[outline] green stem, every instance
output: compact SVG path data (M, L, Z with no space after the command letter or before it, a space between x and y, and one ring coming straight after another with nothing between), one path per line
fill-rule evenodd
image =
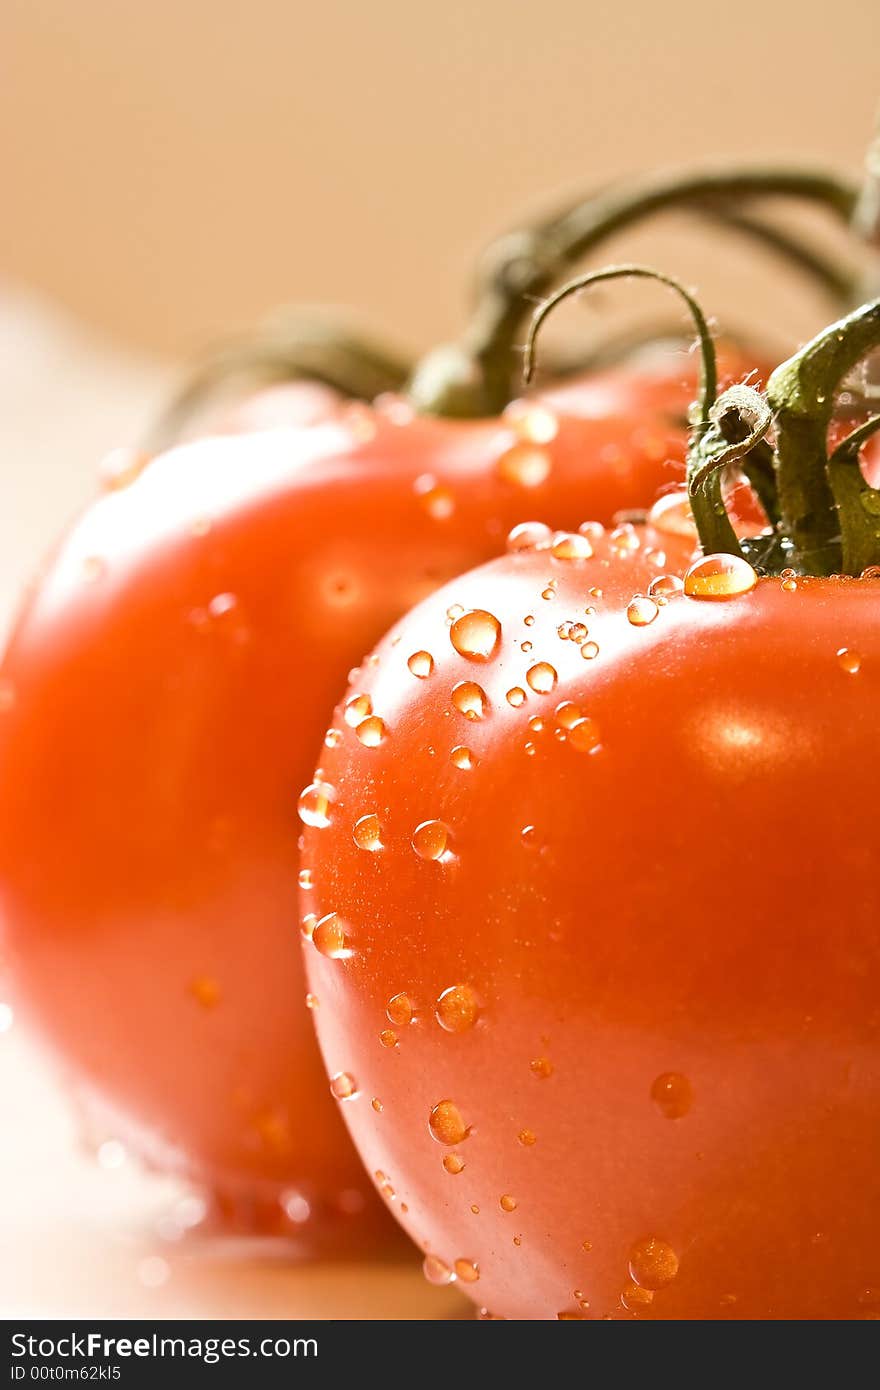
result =
M687 306L696 328L700 351L700 378L697 401L692 409L688 472L691 488L691 503L702 545L709 552L726 551L739 554L738 542L723 502L720 466L706 466L705 445L716 422L717 362L710 329L699 302L674 278L645 266L628 264L608 268L578 277L561 287L534 312L526 340L522 377L527 385L534 374L537 338L546 319L563 300L578 292L601 283L624 278L640 278L657 282L671 288ZM724 442L730 457L739 457L738 446Z
M475 314L461 342L430 354L418 367L407 392L416 407L428 413L469 416L494 414L508 402L516 372L516 347L533 299L545 295L570 265L600 245L606 238L651 214L671 208L711 205L720 217L730 203L769 195L805 199L823 206L848 223L858 195L854 184L832 173L782 168L760 168L677 174L610 187L536 227L506 236L491 249L479 291ZM747 218L745 226L738 206L739 230L750 229Z
M846 555L869 546L867 513L862 509L859 519L850 508L840 515L828 468L827 437L838 390L845 378L870 351L880 345L880 300L862 307L824 331L773 372L767 385L767 400L774 416L776 436L776 471L782 530L792 543L792 565L805 573L822 575L839 571ZM841 539L841 524L848 526L850 534Z
M197 366L154 424L144 445L152 452L168 447L180 437L189 422L217 396L234 384L249 386L299 380L319 382L351 398L371 401L384 392L400 391L410 371L409 364L368 340L362 339L327 317L313 312L288 312L273 316L256 335L219 346Z
M842 541L841 569L847 574L861 574L865 569L880 564L880 492L868 484L861 470L860 455L864 444L880 430L880 414L870 418L848 436L835 450L828 461L828 478L838 511Z

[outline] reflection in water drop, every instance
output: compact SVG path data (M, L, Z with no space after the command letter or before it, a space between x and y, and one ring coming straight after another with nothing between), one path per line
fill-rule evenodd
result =
M484 662L493 658L501 636L501 624L495 616L485 610L473 609L464 613L453 622L450 631L450 640L454 648L459 654L472 661Z
M451 1100L446 1099L439 1102L431 1109L429 1116L429 1130L436 1141L446 1146L453 1147L463 1142L468 1136L469 1131L456 1104Z
M752 566L743 557L722 553L704 556L689 567L684 578L684 594L695 599L723 601L745 594L755 587L758 577Z

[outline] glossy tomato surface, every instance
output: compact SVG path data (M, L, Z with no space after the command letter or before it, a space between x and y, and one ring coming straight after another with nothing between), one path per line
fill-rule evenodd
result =
M319 1038L341 1109L378 1188L425 1253L428 1277L457 1283L493 1315L511 1318L875 1318L880 1302L880 894L873 806L880 767L875 717L880 691L880 580L766 579L722 602L681 593L687 537L670 535L683 516L671 509L658 532L591 533L592 557L577 538L507 556L449 584L395 626L352 682L320 764L325 816L305 837L305 954Z
M368 1188L327 1090L306 1008L296 931L297 806L348 671L391 622L438 584L501 549L507 530L526 515L570 525L586 511L608 518L617 508L638 505L681 472L682 437L676 424L694 383L665 375L664 411L638 411L639 379L589 382L592 418L570 420L541 409L513 408L504 420L467 424L412 419L400 401L373 410L289 392L285 409L324 409L323 425L190 444L137 469L136 460L117 457L103 494L63 540L23 609L0 673L0 901L4 941L17 976L22 1010L37 1021L82 1088L111 1113L114 1129L161 1164L173 1163L209 1185L239 1220L282 1221L307 1241L358 1209Z

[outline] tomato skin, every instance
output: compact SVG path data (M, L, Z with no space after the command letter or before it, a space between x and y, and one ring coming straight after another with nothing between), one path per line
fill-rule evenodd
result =
M880 690L879 581L762 579L753 591L719 603L674 594L645 627L628 621L629 602L659 570L682 568L682 557L655 534L633 554L598 541L594 558L567 563L535 550L505 557L449 584L394 627L347 693L368 694L388 733L380 746L363 747L338 711L339 744L321 757L323 777L335 790L329 827L308 829L302 858L314 886L300 896L304 912L339 915L350 959L326 958L311 941L303 949L328 1074L350 1073L358 1094L339 1104L368 1169L395 1192L392 1208L414 1239L450 1270L473 1299L504 1318L868 1318L880 1307L880 912L873 805L880 768L875 715ZM452 648L449 606L489 611L502 625L496 656L477 663ZM480 1015L453 1033L437 1022L438 1002L451 987L467 987ZM415 828L436 819L448 827L447 859L426 860L412 848ZM428 1116L447 1100L470 1132L443 1145L432 1134ZM485 718L467 720L450 693L462 681L479 683L487 698ZM578 751L564 725L568 701L592 722L595 751ZM354 843L353 825L375 813L382 848L368 853ZM599 651L591 660L557 626L582 620ZM535 693L526 673L543 661L559 675L550 694ZM406 661L418 649L433 655L432 675L414 680ZM403 993L414 1020L397 1026L385 1012ZM475 765L455 767L450 751L466 745ZM652 564L646 544L668 551Z
M511 422L406 421L399 403L381 411L346 406L319 428L197 442L153 460L133 483L98 499L63 540L18 620L0 675L0 914L22 1006L62 1057L73 1079L111 1110L133 1146L213 1187L226 1208L275 1225L279 1196L294 1188L327 1218L295 1234L317 1245L328 1223L341 1240L334 1214L355 1205L365 1180L330 1099L303 999L305 987L294 933L299 791L309 779L330 712L352 666L391 622L438 583L500 550L508 528L531 515L560 524L638 504L680 473L682 433L653 414L561 421L547 445L548 477L530 488L499 476L498 456L523 440ZM693 382L671 388L670 411L692 392Z

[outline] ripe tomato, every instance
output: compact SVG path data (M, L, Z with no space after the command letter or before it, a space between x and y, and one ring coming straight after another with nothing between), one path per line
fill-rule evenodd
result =
M529 513L559 525L637 505L681 473L683 438L677 422L694 384L664 373L663 414L657 414L653 381L643 374L586 384L590 418L564 418L539 407L515 407L502 419L470 423L410 417L400 401L375 409L341 404L320 427L192 443L138 468L128 459L60 545L19 619L2 668L0 728L0 895L6 940L23 1001L79 1083L111 1110L130 1143L206 1183L239 1218L277 1223L279 1208L294 1213L289 1227L314 1242L363 1204L364 1180L330 1099L302 998L306 989L291 927L297 863L296 795L307 781L346 672L387 626L436 585L498 551L508 528Z
M679 497L655 503L646 528L586 526L573 535L517 529L508 556L452 582L404 618L369 658L343 702L309 797L318 809L304 847L303 928L314 1015L333 1090L378 1187L425 1250L428 1278L461 1283L496 1315L523 1318L874 1318L878 1295L880 964L875 833L867 811L879 771L873 714L880 687L880 494L860 471L860 449L880 432L880 415L861 422L842 443L831 430L836 398L862 360L880 348L880 299L832 325L770 376L765 394L739 385L716 398L713 347L700 306L677 282L643 267L614 267L570 283L537 313L526 352L553 303L589 283L628 276L659 279L687 301L700 335L703 370L687 463L692 535ZM760 535L738 535L721 494L720 472L737 461L760 490L770 524ZM703 555L685 570L687 548L698 536Z
M879 772L874 725L880 689L879 581L772 578L723 604L681 594L682 537L627 528L592 540L593 557L581 559L579 537L509 555L449 584L397 624L362 668L338 709L319 773L327 823L306 832L307 967L317 1029L335 1094L368 1168L406 1229L424 1247L429 1278L457 1282L495 1315L520 1318L848 1318L872 1315L880 1299L880 1179L877 1166L880 1080L880 951L875 831L869 811ZM383 736L362 737L366 711Z

